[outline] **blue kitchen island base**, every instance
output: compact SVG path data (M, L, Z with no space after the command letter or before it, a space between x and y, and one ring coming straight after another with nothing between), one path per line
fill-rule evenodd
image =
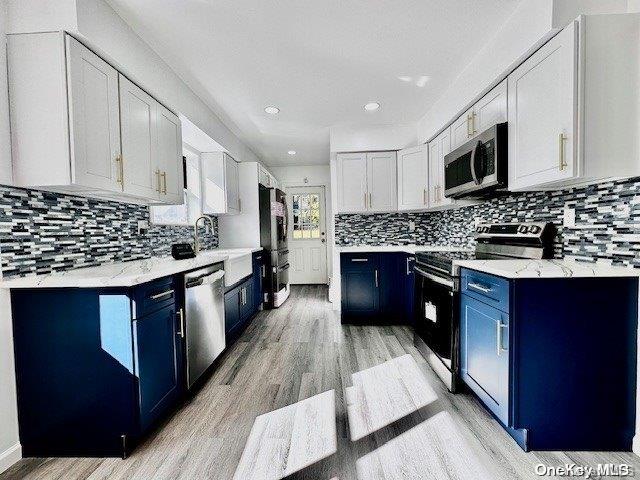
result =
M463 380L490 411L525 450L588 450L595 451L630 450L635 432L636 367L638 301L638 278L576 278L506 279L464 268L461 273L461 375Z

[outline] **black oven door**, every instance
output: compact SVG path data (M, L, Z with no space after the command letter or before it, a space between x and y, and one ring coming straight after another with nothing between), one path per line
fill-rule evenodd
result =
M424 271L416 266L417 298L418 304L416 309L415 332L440 359L448 369L455 372L456 364L454 360L455 336L454 320L455 308L453 282L449 279L442 278Z

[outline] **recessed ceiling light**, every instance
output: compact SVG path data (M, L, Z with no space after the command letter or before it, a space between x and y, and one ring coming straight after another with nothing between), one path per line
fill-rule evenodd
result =
M290 155L295 155L296 153L297 152L293 150L289 150L287 153Z
M268 106L264 108L264 110L265 112L272 115L278 114L280 111L281 110L277 107L273 106Z
M380 104L377 102L372 102L365 104L363 108L367 111L374 111L380 108Z

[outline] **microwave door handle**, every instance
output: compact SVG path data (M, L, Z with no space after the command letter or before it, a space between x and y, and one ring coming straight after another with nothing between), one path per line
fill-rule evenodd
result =
M477 162L476 158L478 153L481 142L477 141L474 146L471 154L470 163L471 171L474 182L476 185L480 185L481 181L478 177L476 169Z

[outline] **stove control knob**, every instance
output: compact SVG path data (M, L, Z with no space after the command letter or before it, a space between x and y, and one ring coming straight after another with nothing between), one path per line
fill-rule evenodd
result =
M534 226L529 227L529 233L536 234L540 233L541 229L541 227L537 225L532 225Z
M527 233L528 229L529 228L525 225L520 225L517 230L517 232L522 234Z
M478 233L482 233L484 231L484 227L480 226L477 226L476 228L476 232Z

